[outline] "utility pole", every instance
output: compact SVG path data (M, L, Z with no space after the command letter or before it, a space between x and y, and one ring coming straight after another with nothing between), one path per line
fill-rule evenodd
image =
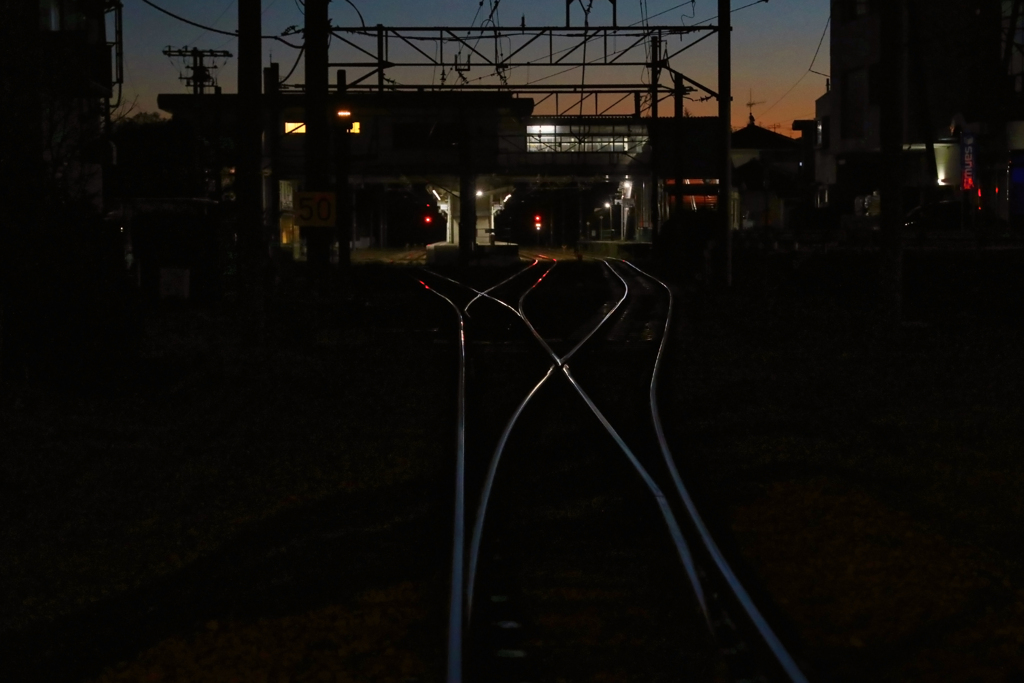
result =
M719 229L719 257L722 268L723 282L726 287L732 287L732 217L731 194L732 174L731 145L731 9L729 0L719 0L718 5L719 22L718 37L719 81L718 85L719 115L722 136L720 161L722 165L719 181L718 209L720 222Z
M349 173L351 153L350 134L352 127L351 116L355 114L348 109L349 117L340 117L347 122L340 125L335 121L335 188L337 208L337 216L336 233L339 246L338 271L343 280L343 287L347 287L347 276L351 262L351 251L353 220L353 197L349 184ZM336 76L336 85L339 96L344 96L347 92L347 72L339 69ZM382 246L384 242L382 234Z
M656 159L658 147L662 142L659 138L659 82L661 66L661 40L660 35L654 35L651 39L650 85L651 111L650 133L652 153ZM660 204L661 200L660 186L661 181L655 164L652 164L651 185L651 196L649 204L652 240L659 237L661 230Z
M904 120L903 93L906 76L904 69L905 21L905 0L888 0L880 4L881 36L880 142L881 146L880 192L881 200L881 274L880 291L888 322L894 330L902 320L902 270L903 252L901 236L903 217L902 192L902 151Z
M925 141L926 153L926 162L929 173L929 181L926 185L922 200L923 205L929 205L933 203L939 179L935 149L935 133L931 117L930 96L924 58L920 23L921 11L919 0L907 0L907 73L913 75L907 82L913 84L914 92L912 106Z
M191 65L185 67L190 71L190 76L180 76L179 79L185 82L187 86L191 88L194 95L204 95L208 88L213 88L216 82L212 72L218 68L216 65L208 65L205 59L229 58L233 56L230 52L222 50L200 50L196 48L186 48L174 49L169 46L163 50L163 55L173 58L191 59Z
M329 33L328 0L305 0L305 97L306 101L305 168L305 192L327 192L333 189L330 184L330 122L328 108L328 43ZM330 250L334 228L304 226L302 230L307 243L307 258L313 278L325 285L330 264Z
M38 300L40 288L32 280L38 276L46 245L40 217L43 161L42 108L40 89L40 35L39 4L15 0L0 0L0 42L4 47L4 56L17 56L7 60L0 74L0 118L4 123L0 132L0 178L4 178L11 200L0 203L0 231L6 247L0 254L0 379L25 379L31 366L30 355L36 344L39 317L47 314Z
M264 158L269 167L263 174L264 186L264 234L268 248L273 241L279 244L280 216L279 153L280 145L280 135L279 130L281 111L280 72L279 63L273 62L263 70L264 84L264 116L263 120Z
M472 114L467 111L459 146L460 168L460 193L459 200L460 204L458 234L458 256L460 265L464 266L468 265L473 254L476 236L476 206L477 202L476 191L476 185L477 177L476 172L474 135L476 131L471 128Z
M673 72L674 100L674 121L675 125L674 136L674 157L673 164L677 170L674 181L675 185L675 215L678 219L676 222L678 230L685 230L683 218L683 209L684 197L683 192L684 180L682 176L680 161L683 155L682 144L682 124L685 113L685 97L688 91L681 73Z
M263 280L268 241L264 237L262 197L262 140L263 120L261 91L262 85L261 11L260 0L238 0L239 49L238 72L238 105L237 109L238 163L236 169L237 207L237 231L240 283L243 297L259 316L262 312L264 295Z

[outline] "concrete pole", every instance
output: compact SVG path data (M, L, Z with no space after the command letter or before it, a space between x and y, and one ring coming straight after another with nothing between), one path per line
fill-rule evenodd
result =
M460 265L465 266L469 264L474 249L476 237L476 174L474 129L471 123L474 113L463 110L462 130L459 148L460 164L460 206L458 232L458 252Z
M280 113L280 71L278 62L263 69L265 102L264 133L264 157L269 166L270 173L264 178L264 234L268 239L268 245L272 242L280 243L279 229L280 221L280 199L278 170Z
M306 133L304 137L305 191L329 191L333 189L330 183L330 140L331 134L328 107L328 0L307 0L305 4L305 97L306 111L305 115ZM307 241L307 256L310 267L316 278L325 279L330 262L330 247L334 231L330 228L317 228L303 227L302 231Z
M683 188L684 184L681 171L682 166L681 158L684 153L682 147L682 126L685 110L684 102L685 94L685 84L681 74L673 72L674 88L674 121L675 125L674 144L674 164L677 170L674 181L675 185L674 191L675 203L675 215L678 219L676 223L679 229L683 229Z
M351 245L354 241L353 224L355 215L353 194L349 181L351 153L351 136L346 127L335 120L335 188L337 212L336 235L339 246L339 258L338 267L343 286L348 286L347 275L351 265ZM347 74L345 70L337 70L336 81L338 96L347 95ZM353 111L353 118L359 113ZM346 104L343 98L342 105Z
M719 24L718 45L719 71L719 116L722 133L722 143L720 161L722 165L719 181L719 226L720 258L723 285L730 288L732 284L732 220L731 189L732 182L731 137L731 9L729 0L718 0Z
M881 200L881 228L880 233L882 252L880 291L883 306L890 326L894 328L902 321L902 270L903 252L901 234L903 219L902 186L902 155L904 118L903 93L906 76L904 61L905 29L905 0L888 0L880 5L881 33L881 81L880 104L881 126L880 130L881 158L880 194Z
M652 39L652 45L650 71L651 77L650 91L651 103L650 138L652 153L651 195L649 207L649 211L652 240L656 240L660 233L660 180L657 169L657 160L659 156L659 146L662 142L659 135L659 92L658 85L660 73L661 38L656 34Z
M459 256L459 263L464 266L469 264L473 252L476 235L476 174L464 171L460 178L460 210L458 230Z
M33 364L34 351L39 348L39 319L48 313L40 298L39 281L46 260L51 258L41 217L43 177L43 140L39 56L41 50L39 4L15 0L0 0L0 37L5 47L5 55L18 55L5 63L0 73L0 132L0 178L4 179L9 199L0 203L0 231L6 247L0 251L0 379L26 379Z
M264 272L269 254L263 217L262 180L263 133L262 80L261 14L261 0L238 0L238 21L239 31L237 127L239 158L236 170L238 220L237 229L240 283L243 290L241 294L255 308L261 308L264 295Z

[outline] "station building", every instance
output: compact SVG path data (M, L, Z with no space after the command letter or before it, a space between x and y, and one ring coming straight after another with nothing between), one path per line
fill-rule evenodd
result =
M468 191L476 214L474 242L479 253L515 252L514 241L534 228L533 219L543 214L536 228L559 237L561 243L609 251L608 245L650 244L658 226L676 212L714 209L717 187L720 128L717 118L644 118L633 116L533 116L534 101L511 92L409 91L401 92L346 92L338 87L328 96L332 129L331 154L335 184L351 194L348 203L353 248L400 246L410 230L394 223L411 217L395 215L395 192L423 199L424 220L438 216L437 239L430 251L438 255L458 245L461 217L471 204L463 198ZM305 189L305 96L300 93L274 91L274 74L268 74L264 106L264 210L275 241L295 258L303 259L303 230L296 225L295 193ZM160 109L228 137L239 115L236 95L216 93L203 95L167 94L158 97ZM499 230L500 217L513 204L528 219L520 232ZM545 193L561 193L557 210Z

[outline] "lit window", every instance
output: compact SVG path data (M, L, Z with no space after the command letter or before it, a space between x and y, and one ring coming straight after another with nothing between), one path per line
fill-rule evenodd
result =
M361 127L360 122L353 122L349 131L348 132L353 134L357 134L361 133Z
M305 123L301 122L285 122L285 134L304 134L306 131L306 127Z

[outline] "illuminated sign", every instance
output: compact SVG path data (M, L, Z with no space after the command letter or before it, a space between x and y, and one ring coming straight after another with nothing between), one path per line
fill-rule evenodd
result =
M976 165L977 143L976 135L972 133L963 133L961 144L962 176L962 188L965 190L970 190L974 188L976 184Z
M323 227L334 227L336 220L336 198L334 192L294 192L296 210L293 224L300 226Z

